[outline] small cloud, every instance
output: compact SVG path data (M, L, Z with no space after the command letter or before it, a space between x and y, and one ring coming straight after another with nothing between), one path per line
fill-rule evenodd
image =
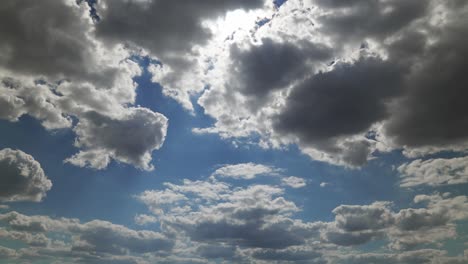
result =
M277 175L281 170L274 167L264 165L260 164L250 163L240 163L242 164L227 165L216 170L212 175L212 177L218 176L221 177L237 179L253 179L260 175Z
M297 177L293 176L291 176L282 179L283 184L290 186L288 187L297 188L301 188L306 186L306 181L302 178Z

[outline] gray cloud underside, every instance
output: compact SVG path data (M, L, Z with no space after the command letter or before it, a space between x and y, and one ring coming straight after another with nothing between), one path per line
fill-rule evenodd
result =
M19 150L14 150L8 148L0 150L0 202L23 201L30 201L39 202L46 196L46 192L50 190L52 186L52 182L48 179L40 165L33 157Z
M467 79L463 72L466 67L464 58L467 50L466 29L467 5L461 1L448 3L436 0L416 2L398 1L374 1L370 3L363 1L306 1L301 4L293 0L285 3L266 24L245 37L232 40L233 44L226 44L222 73L215 72L211 88L198 101L217 122L214 127L194 131L219 133L223 137L242 137L257 133L262 136L261 145L275 146L296 142L305 153L315 159L355 167L365 164L376 151L387 151L393 149L403 149L406 156L416 156L446 150L461 151L466 150L468 109L463 101ZM222 108L221 104L233 107ZM237 125L242 131L233 129Z

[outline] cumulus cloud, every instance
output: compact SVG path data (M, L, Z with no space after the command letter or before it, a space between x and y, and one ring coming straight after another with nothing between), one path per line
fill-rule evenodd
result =
M373 158L376 152L402 148L404 154L412 157L445 150L466 151L466 133L464 129L464 106L459 95L464 93L458 90L464 83L462 55L465 51L464 26L468 6L462 2L451 4L436 0L416 3L407 3L403 1L376 1L372 3L332 1L300 1L290 0L266 17L264 24L236 31L232 36L210 47L214 51L203 79L207 86L198 102L216 121L212 127L194 129L198 133L217 133L223 138L236 138L268 148L280 148L289 144L296 144L313 159L353 167L360 167ZM445 71L436 71L442 64Z
M217 169L217 170L211 175L217 177L239 179L252 179L260 175L277 175L280 170L273 167L260 164L250 163L242 163L240 164L227 165Z
M423 185L438 186L468 183L468 172L467 168L468 164L468 157L459 157L461 158L443 159L444 158L423 160L419 159L408 163L405 163L398 167L398 172L401 173L401 181L400 186L405 187L413 187Z
M192 182L186 181L183 185L165 184L169 189L158 191L147 191L138 196L153 212L157 213L159 222L168 228L188 237L193 241L204 243L223 243L234 246L268 248L283 248L293 245L302 244L307 237L314 234L316 226L304 223L297 219L293 220L288 218L290 214L299 210L295 204L281 196L285 190L277 187L265 185L253 185L243 188L219 188L220 182L199 182L191 186ZM147 198L150 193L155 195L174 192L178 195L171 195L177 198L173 206L164 206L159 202ZM208 195L202 189L208 189L217 195ZM201 191L195 191L198 185Z
M306 181L302 178L293 176L288 176L290 177L286 177L282 178L282 183L293 188L301 188L306 186L307 185Z
M450 256L444 251L436 249L441 241L458 236L457 223L468 219L468 198L464 196L454 196L447 194L418 195L413 199L419 206L393 211L391 202L377 202L367 205L342 205L334 208L335 219L329 222L314 221L308 222L300 219L297 215L301 210L288 197L286 190L277 186L252 184L247 186L230 185L210 179L205 181L194 182L187 180L179 184L167 183L158 190L146 191L135 197L147 205L152 214L137 215L134 220L139 224L153 223L159 225L159 232L133 229L106 221L94 220L83 223L77 219L63 218L53 218L46 216L29 216L16 212L0 214L0 238L22 242L28 246L20 250L5 248L4 252L10 260L21 260L33 255L37 259L52 259L66 262L111 263L207 263L222 260L232 262L290 261L300 263L413 263L463 263L467 256ZM386 253L365 253L357 250L355 246L364 244L378 239ZM210 194L206 194L205 190L210 190Z
M187 109L193 110L189 95L190 91L203 89L203 84L199 82L191 82L183 78L182 74L194 67L199 59L197 50L197 46L204 46L213 36L213 32L206 24L206 20L215 20L226 15L227 11L239 9L250 10L263 7L265 0L243 1L228 0L216 1L208 0L179 3L173 2L163 2L154 0L146 1L129 1L125 0L113 1L99 1L95 7L100 18L95 28L97 37L110 45L122 43L134 46L138 49L143 49L152 56L163 63L166 75L157 74L159 66L153 65L150 70L154 75L153 81L163 84L163 93L177 100Z
M2 4L0 20L2 25L0 48L0 85L1 97L0 118L12 121L17 121L26 114L38 119L46 129L72 128L77 135L76 146L82 149L69 160L72 164L100 169L105 168L112 159L147 170L152 169L151 160L151 152L161 146L164 141L167 125L167 118L148 109L130 107L135 103L136 87L133 78L141 74L140 66L129 58L139 53L126 48L121 44L109 46L96 38L95 24L89 15L89 6L82 1L47 1L39 3L24 1L7 1ZM102 133L109 133L110 126L114 132L103 137ZM134 130L128 130L129 125L134 126ZM73 120L78 120L78 126L74 124Z
M221 259L228 261L292 261L310 263L341 263L354 262L373 263L381 259L389 259L388 263L412 263L413 258L443 263L462 260L464 257L448 257L444 251L436 256L431 253L444 241L458 236L457 226L460 221L468 220L467 208L468 202L466 195L454 196L449 193L425 195L417 195L414 199L415 207L395 210L392 202L377 202L367 205L340 205L331 212L336 216L332 221L306 221L297 216L301 210L290 198L286 189L274 185L242 184L238 181L230 183L222 182L220 178L209 177L206 181L195 181L185 180L180 183L165 183L163 188L146 191L135 197L147 206L152 215L143 215L135 221L146 221L160 225L163 231L171 234L186 250L178 254L200 260ZM357 250L356 246L367 244L378 240L389 253L385 254L378 253L367 255ZM426 251L418 251L423 247ZM354 255L346 255L354 251Z
M128 263L142 263L143 259L139 255L146 253L152 253L157 254L171 251L175 243L163 234L146 230L133 230L121 225L117 225L106 221L94 220L82 224L78 219L62 218L51 218L47 216L27 216L14 211L0 215L0 223L3 228L0 233L0 237L27 243L32 247L27 250L13 250L15 254L9 259L27 259L29 254L33 254L38 259L44 259L51 258L55 260L74 261L74 262L119 263L124 260ZM136 261L141 258L140 262Z
M89 112L84 114L85 118L79 121L74 130L78 137L75 145L83 150L66 161L75 165L82 166L89 166L100 169L107 167L110 158L126 163L132 164L140 168L151 171L154 167L150 164L152 151L160 148L165 139L167 128L167 118L161 114L152 112L151 110L144 108L127 108L122 117L116 118L111 118L102 115L96 112Z
M0 171L2 176L0 180L0 201L30 201L39 202L46 196L46 192L50 190L52 186L52 182L48 179L39 163L31 156L19 150L14 150L8 148L0 150Z

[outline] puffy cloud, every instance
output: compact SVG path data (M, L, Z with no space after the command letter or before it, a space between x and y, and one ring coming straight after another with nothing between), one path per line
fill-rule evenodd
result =
M357 140L347 141L346 137L362 134L369 130L374 123L384 118L387 114L386 104L391 98L399 93L401 82L401 68L387 61L372 57L370 58L361 58L353 63L337 64L330 72L320 73L306 80L293 90L287 100L284 108L275 119L274 128L281 134L292 135L298 137L301 145L310 146L323 152L332 157L338 156L329 160L336 159L352 166L359 166L365 163L372 151L372 144L363 137Z
M0 150L0 171L2 175L0 182L0 201L30 201L39 202L46 196L46 192L50 190L52 186L52 184L45 174L39 163L31 156L19 150L14 150L8 148Z
M398 170L401 175L401 181L400 186L405 187L412 187L421 185L438 186L467 183L468 181L468 157L459 157L461 158L444 159L440 158L438 159L420 160L422 159L415 160L409 163L405 163L398 167Z
M393 212L389 202L378 202L368 205L341 205L334 209L335 219L330 222L305 222L294 215L300 210L292 201L287 200L285 190L275 186L263 185L254 185L224 189L216 187L220 182L197 182L196 186L214 185L212 190L218 190L218 196L203 197L203 193L194 191L189 180L181 184L165 184L165 189L146 192L137 197L151 209L158 207L154 215L142 215L135 220L158 223L160 232L145 230L134 230L124 226L98 220L82 223L78 219L52 218L45 216L29 216L14 212L0 214L0 237L9 240L21 241L28 246L20 250L6 249L8 259L22 260L32 256L36 259L53 259L65 262L110 263L203 263L220 260L240 262L289 261L300 263L463 263L467 258L463 256L449 256L443 251L431 249L440 242L457 235L457 221L467 220L467 196L452 197L448 194L418 195L413 201L423 204L419 207L403 209ZM364 253L353 247L377 239L382 240L387 253Z
M196 182L191 186L193 182L185 181L183 185L166 184L168 189L160 191L147 191L138 196L154 213L154 207L162 208L161 203L156 204L147 198L149 193L156 195L172 192L174 197L178 197L176 202L172 202L173 207L166 207L157 211L159 222L164 226L182 235L187 236L193 241L204 243L223 243L233 246L268 248L284 248L291 245L296 245L304 243L305 239L315 234L317 228L315 224L309 225L298 220L288 218L290 214L299 210L294 203L280 196L285 191L277 187L265 185L252 185L245 188L219 188L220 182ZM206 195L205 189L210 190L214 195ZM203 188L196 192L196 188Z
M306 181L302 178L293 176L288 176L290 177L286 177L282 178L282 181L284 184L293 188L301 188L306 186L307 185Z
M153 216L144 214L138 214L140 215L136 215L134 219L136 224L141 225L145 225L150 223L154 223L157 222L157 218Z
M154 75L153 81L163 84L163 93L177 100L187 109L193 110L189 95L190 91L203 89L203 83L186 81L182 74L198 66L199 54L197 50L197 46L204 46L213 36L213 31L206 25L207 20L215 20L226 15L227 11L239 9L250 10L263 7L265 0L242 1L228 0L214 1L210 0L183 2L185 3L163 2L155 0L145 1L130 1L126 0L112 1L99 1L95 7L100 18L95 28L97 37L106 43L111 44L123 43L143 49L164 64L164 75L158 74L159 66L154 65L149 69Z
M225 178L242 179L252 179L259 175L277 175L279 171L278 169L268 166L260 164L250 163L240 163L242 164L227 165L220 168L215 171L212 175Z
M151 231L135 231L123 226L110 223L105 221L94 220L76 227L71 230L79 235L79 240L75 242L72 250L83 251L96 251L102 253L120 254L135 253L140 254L144 253L170 250L173 246L173 242L162 234Z
M17 252L15 250L1 246L0 247L0 257L2 257L4 259L11 259L16 257L17 256Z
M467 22L468 6L464 3L460 3L458 7L439 5L436 11L443 12L443 17L437 30L438 34L426 36L419 51L408 55L414 60L417 66L411 73L408 83L411 87L407 95L395 107L393 116L385 127L385 131L397 145L408 147L408 153L420 152L421 154L446 150L466 150L466 135L467 127L465 118L468 110L462 99L466 94L465 88L468 81L464 72L466 61L462 59L468 52L466 38L461 37L468 33L465 26ZM398 50L400 55L408 50L401 51L401 46L408 49L405 45L414 37L410 35L401 37ZM441 67L445 70L440 72Z
M126 163L132 164L140 168L151 171L154 167L150 164L152 151L160 148L165 139L167 128L167 118L161 114L155 113L148 109L144 108L128 108L123 116L115 119L104 116L96 112L89 112L85 114L85 118L81 120L76 126L74 130L78 137L76 142L76 146L82 149L79 153L66 161L79 166L89 166L100 169L107 167L110 158Z
M457 237L456 225L456 221L467 220L468 216L464 211L466 206L468 205L466 196L461 196L449 197L451 194L435 194L433 195L417 195L414 199L415 203L424 203L425 207L402 209L396 212L392 211L388 202L376 202L370 205L341 205L334 209L335 220L326 224L320 231L323 239L337 245L344 246L358 245L366 243L372 240L385 238L389 240L388 247L397 250L409 250L421 245L427 245L453 237Z
M112 159L147 170L152 169L151 160L151 152L161 146L164 141L167 127L167 118L148 109L132 107L136 97L136 85L132 79L142 73L140 66L129 58L138 54L120 44L109 46L96 38L95 24L89 16L89 6L82 1L64 1L46 1L39 3L24 1L7 1L1 6L0 61L0 85L1 97L0 118L17 122L21 116L27 114L40 120L45 129L73 128L77 135L76 145L82 150L68 160L74 165L104 169ZM102 135L110 132L108 128L113 129L111 134ZM72 121L78 120L77 127ZM128 126L135 127L128 131Z
M464 84L462 55L465 51L464 26L468 6L463 3L448 3L436 0L417 3L408 3L404 1L375 1L370 4L364 2L322 1L300 1L290 0L266 17L264 24L252 24L251 28L237 30L232 36L206 48L214 50L209 57L202 80L207 88L197 102L216 120L212 127L193 130L197 133L217 133L223 138L233 138L250 143L254 142L265 148L280 148L289 144L296 144L313 159L353 167L362 166L379 151L403 149L405 155L414 156L446 150L465 151L464 108L460 89ZM446 71L437 71L441 64Z
M175 242L163 234L146 230L133 230L121 225L117 225L106 221L94 220L82 224L78 219L60 218L51 218L47 216L29 216L14 212L0 214L0 223L3 227L0 233L2 238L24 242L31 246L28 250L16 251L16 255L9 257L14 258L26 259L30 253L37 259L44 259L51 258L55 260L63 259L67 262L108 263L143 263L143 254L160 254L171 252Z
M172 234L180 248L187 249L176 253L190 258L211 259L223 259L227 261L268 261L273 259L277 261L291 261L310 263L346 263L346 259L353 262L355 257L346 255L358 246L374 241L382 242L389 254L366 255L362 253L355 253L357 264L362 257L362 263L374 263L380 259L388 259L389 263L412 263L413 259L423 259L433 261L458 261L462 257L447 257L444 252L437 256L429 254L433 247L438 246L446 240L458 236L457 223L468 219L467 209L468 201L466 196L453 196L449 193L415 196L414 201L418 205L414 208L406 208L395 211L391 202L377 202L367 205L340 205L331 212L336 216L334 220L329 222L313 221L307 222L296 216L300 210L293 201L288 199L287 189L272 185L244 184L240 186L238 180L228 184L223 182L218 178L209 177L206 181L196 181L184 180L181 184L164 183L164 187L159 190L145 191L136 197L146 204L154 216L145 216L140 219L151 219L150 222L159 224L163 231ZM428 248L426 253L413 251L418 248ZM336 252L343 252L342 257Z
M267 95L271 91L287 88L290 85L300 80L305 76L314 71L314 64L329 59L331 55L329 50L326 46L303 41L298 43L276 42L270 38L266 38L261 40L261 45L253 45L246 50L242 50L236 45L231 46L230 53L232 60L231 64L229 65L232 70L228 80L226 80L226 89L235 89L246 95L258 97L257 99Z
M98 15L100 19L96 26L96 33L98 37L111 41L119 43L130 43L147 49L157 56L166 56L175 55L179 52L189 52L192 47L197 44L203 44L210 38L211 32L201 23L205 20L222 16L228 11L242 8L249 9L263 7L264 0L257 0L251 1L243 0L239 1L231 0L211 1L213 0L193 1L182 3L154 1L130 1L126 0L112 1L104 0L106 1L99 1L96 7Z
M389 204L381 202L376 202L368 206L362 206L342 205L334 209L333 212L335 215L335 220L337 227L347 231L376 230L384 228L388 226L393 223L393 217L391 212L388 208Z

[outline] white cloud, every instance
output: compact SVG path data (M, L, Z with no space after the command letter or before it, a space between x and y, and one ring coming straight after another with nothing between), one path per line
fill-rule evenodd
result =
M239 179L252 179L260 175L277 175L280 170L273 167L268 166L260 164L250 163L240 163L242 164L226 165L216 170L212 175L213 176L228 178Z
M398 167L398 172L401 173L401 181L400 186L405 187L413 187L422 185L439 186L468 183L468 157L461 157L457 158L445 159L440 158L438 159L420 160L422 159L415 160L409 163L405 163Z
M301 188L306 186L307 185L306 181L302 178L293 176L288 176L290 177L284 177L283 176L282 181L284 184L293 188Z
M78 219L60 218L51 218L47 216L29 216L14 212L4 213L0 215L0 223L3 228L0 233L0 237L5 239L14 240L26 243L32 247L10 251L10 259L26 259L32 254L36 260L46 259L61 260L67 263L83 262L92 263L118 263L122 261L139 260L144 261L144 254L170 253L175 243L163 234L147 230L133 230L121 225L117 225L106 221L94 220L82 224Z
M377 202L367 205L340 205L331 212L335 215L334 220L329 222L315 221L309 222L302 220L296 216L301 210L289 197L286 189L272 185L260 185L256 184L242 185L237 182L228 184L210 177L205 181L196 181L184 180L181 184L165 183L163 188L144 192L138 197L154 215L150 222L156 221L164 231L173 234L180 247L185 249L184 256L204 259L219 258L231 261L265 261L273 256L277 260L296 260L323 263L346 263L346 260L360 262L345 252L352 252L365 263L370 259L390 258L389 263L394 263L394 259L411 262L414 253L414 259L428 259L432 261L448 261L464 259L460 257L448 257L443 251L439 258L429 252L448 239L458 236L457 227L458 222L468 220L468 196L453 196L449 194L415 195L414 202L419 204L414 208L407 208L394 211L392 202ZM369 243L377 240L390 254L370 256L356 250L356 246ZM418 252L416 248L425 248L427 252ZM220 250L219 254L212 252L216 247ZM136 220L150 219L147 215Z
M137 223L139 225L144 225L157 222L157 218L153 216L144 214L138 214L140 215L136 215L134 219L135 223Z
M83 119L77 124L74 130L78 137L75 145L82 149L79 153L67 160L69 162L75 165L82 166L88 166L100 169L107 167L110 158L126 163L131 164L139 168L152 171L153 167L150 163L152 151L160 148L165 139L167 128L167 118L161 114L155 113L148 109L144 108L126 108L121 116L114 118L107 117L95 112L89 112L85 114Z

